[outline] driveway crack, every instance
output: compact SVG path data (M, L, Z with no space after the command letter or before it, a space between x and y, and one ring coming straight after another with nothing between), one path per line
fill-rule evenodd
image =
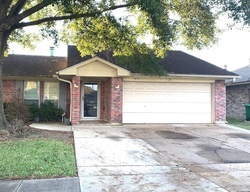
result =
M223 157L222 159L217 151L217 150L221 149L222 148L217 148L219 149L215 149L214 151L218 158L224 163Z

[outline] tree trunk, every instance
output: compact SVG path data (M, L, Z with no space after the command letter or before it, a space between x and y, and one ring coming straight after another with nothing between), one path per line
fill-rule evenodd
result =
M3 105L3 80L2 76L3 72L2 73L3 67L4 52L5 50L7 45L8 33L4 32L0 32L0 130L3 129L7 129L9 125L5 116Z

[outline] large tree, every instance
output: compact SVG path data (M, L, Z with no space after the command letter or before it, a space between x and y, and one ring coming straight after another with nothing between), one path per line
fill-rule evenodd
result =
M8 42L15 41L28 46L35 35L27 33L23 29L30 26L38 26L42 35L53 37L56 41L61 39L67 41L77 44L78 48L82 54L89 54L107 49L114 50L116 54L131 54L135 52L145 52L152 50L158 55L163 55L167 49L177 42L185 45L190 48L200 48L207 46L216 41L216 20L221 13L225 13L236 22L240 22L246 25L250 24L250 0L0 0L0 106L3 106L2 93L2 71L4 52L8 47ZM4 112L0 109L0 130L5 127ZM61 33L59 34L55 24L60 20L64 28L61 28Z

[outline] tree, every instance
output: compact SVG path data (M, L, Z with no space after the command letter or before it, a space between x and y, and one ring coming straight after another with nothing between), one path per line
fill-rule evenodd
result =
M134 52L144 53L153 50L158 55L163 55L174 43L179 42L190 48L200 48L207 46L216 41L216 28L215 21L220 13L225 12L236 22L244 22L245 25L250 25L250 0L147 0L0 0L0 107L3 103L2 96L2 71L4 51L8 48L8 42L15 41L25 44L29 44L32 34L25 34L24 28L30 26L40 26L42 35L54 37L56 41L59 39L58 32L55 27L57 21L64 21L64 29L62 35L62 40L70 40L77 45L79 50L84 54L89 54L106 49L114 50L116 55L123 54L130 54ZM5 116L2 108L0 111L0 129L4 129ZM150 43L146 43L142 40L138 42L138 37L144 40L152 36ZM119 14L125 11L130 17ZM118 14L113 11L118 9L122 10Z

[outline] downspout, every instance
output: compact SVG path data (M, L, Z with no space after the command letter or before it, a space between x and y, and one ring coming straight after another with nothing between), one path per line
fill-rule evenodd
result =
M72 106L72 100L73 102L72 93L72 82L61 78L59 76L57 72L56 78L61 81L64 82L71 84L70 85L70 118L69 116L70 120L70 124L72 121L71 120Z

